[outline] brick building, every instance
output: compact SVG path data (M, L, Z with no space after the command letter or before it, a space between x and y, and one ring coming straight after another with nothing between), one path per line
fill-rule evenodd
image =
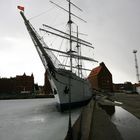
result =
M34 90L34 77L32 73L31 76L27 76L25 73L21 76L16 76L15 81L16 79L16 83L15 88L16 93L32 93Z
M113 90L112 75L108 69L102 61L99 66L93 69L92 70L88 77L88 81L89 80L91 84L93 89L104 91L107 91L112 92Z
M34 90L34 78L33 74L30 76L26 76L25 72L22 76L17 76L13 78L0 78L0 93L32 93Z

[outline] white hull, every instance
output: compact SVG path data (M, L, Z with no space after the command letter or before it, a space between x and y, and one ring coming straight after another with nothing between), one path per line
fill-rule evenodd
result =
M55 85L55 89L57 93L57 95L55 97L57 98L58 102L61 107L64 105L68 105L69 101L69 95L70 94L66 93L66 89L69 87L70 77L69 79L70 75L71 74L71 104L78 105L79 105L91 99L92 95L92 91L90 85L88 81L81 78L72 73L72 74L70 72L70 71L62 69L57 69L59 70L55 73L55 77L52 79Z

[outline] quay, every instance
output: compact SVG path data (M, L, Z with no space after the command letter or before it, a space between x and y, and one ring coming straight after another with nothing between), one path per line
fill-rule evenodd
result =
M140 136L139 132L140 128L140 120L139 122L140 114L140 95L138 94L115 93L113 97L111 98L115 101L119 101L114 103L118 105L119 106L114 106L114 114L113 112L113 108L110 107L114 105L109 103L103 102L100 100L97 101L92 99L88 105L84 107L83 108L81 114L75 123L72 128L72 138L71 140L123 140L139 140ZM65 139L66 140L70 140L70 137L68 134Z
M72 139L75 140L122 140L122 138L120 134L115 125L111 122L109 117L105 111L99 107L98 103L94 100L91 100L89 104L87 106L83 107L82 113L81 114L75 123L72 128ZM69 135L67 135L65 139L65 140L69 140L71 139Z

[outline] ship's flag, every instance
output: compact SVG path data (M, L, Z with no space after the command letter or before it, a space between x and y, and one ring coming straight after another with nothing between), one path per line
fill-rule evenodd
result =
M22 6L17 6L18 9L22 11L24 11L24 7Z

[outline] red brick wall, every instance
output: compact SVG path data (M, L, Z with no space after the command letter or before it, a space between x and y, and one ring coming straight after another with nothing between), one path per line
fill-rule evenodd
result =
M105 73L103 72L102 71L98 77L99 87L99 89L106 91L113 91L113 85L112 81L112 77L107 71Z

